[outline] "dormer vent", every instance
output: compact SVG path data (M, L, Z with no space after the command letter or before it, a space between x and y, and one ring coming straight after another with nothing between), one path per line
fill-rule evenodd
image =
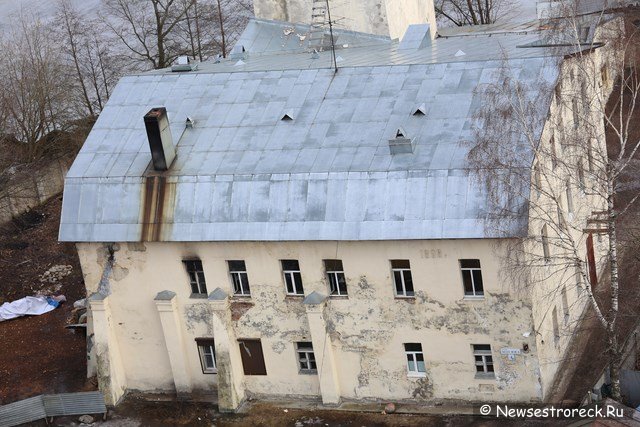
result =
M403 128L398 128L395 134L395 138L389 140L389 147L391 155L413 153L413 139L408 138L406 133Z
M166 108L162 107L158 107L150 110L144 117L145 126L151 153L153 166L156 171L164 171L168 170L174 160L176 155L169 124Z
M291 121L294 119L294 115L292 110L287 110L282 116L280 120L283 121Z
M426 107L424 103L421 104L421 105L414 109L414 110L412 113L413 116L425 116L426 114Z
M177 59L176 64L172 65L171 70L173 72L185 72L197 70L197 64L192 64L190 57L186 56L179 56Z
M185 121L185 128L187 128L189 129L194 127L195 123L195 122L191 117L187 117Z

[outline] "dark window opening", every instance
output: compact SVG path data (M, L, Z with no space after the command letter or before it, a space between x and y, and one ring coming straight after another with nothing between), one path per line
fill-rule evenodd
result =
M263 352L261 342L260 340L246 339L239 339L238 342L245 375L267 375Z
M329 283L330 290L330 294L336 296L344 296L348 295L347 291L347 287L345 275L343 269L343 265L341 260L324 260L325 269Z
M282 269L286 287L287 294L292 295L304 295L303 284L298 260L281 260Z
M246 270L245 262L242 260L233 260L228 262L229 272L233 286L235 295L243 295L247 296L250 295L250 287Z
M410 266L410 260L391 260L391 265L396 296L409 297L415 295Z
M188 274L190 282L192 294L207 295L207 291L205 278L202 264L201 260L182 260Z
M484 296L483 285L483 281L479 259L463 259L459 261L462 274L465 296Z

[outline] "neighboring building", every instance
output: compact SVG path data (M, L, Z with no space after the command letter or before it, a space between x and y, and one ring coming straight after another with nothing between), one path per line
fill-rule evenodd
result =
M90 301L89 369L95 372L109 403L116 403L127 390L186 393L217 392L221 410L233 410L247 397L309 397L332 405L344 400L540 402L544 399L556 373L541 364L542 349L535 298L500 276L500 239L521 236L531 226L518 197L504 197L520 215L502 218L512 231L508 237L489 226L495 216L466 159L473 139L474 115L483 101L477 90L485 84L496 83L503 66L521 69L522 82L556 84L561 58L536 45L541 33L537 29L506 31L495 26L482 31L444 30L434 40L428 25L411 26L400 42L377 36L338 30L337 73L329 50L311 54L302 40L308 26L252 19L229 59L198 64L197 70L182 72L163 70L122 78L66 177L60 240L76 242ZM551 92L538 111L542 120L553 104ZM547 125L537 136L546 144Z

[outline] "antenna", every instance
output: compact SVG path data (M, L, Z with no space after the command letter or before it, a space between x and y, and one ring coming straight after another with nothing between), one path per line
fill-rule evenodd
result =
M335 52L335 39L333 33L333 24L331 17L328 0L313 0L312 7L311 24L309 34L309 47L312 52L319 52L324 50L327 46L327 42L325 39L325 26L328 21L329 25L330 41L332 52L332 58L335 72L337 72L337 60Z
M329 5L329 0L326 0L327 13L330 32L330 38L334 68L334 73L337 73L338 69L337 64L335 50L335 44L332 27L333 25L332 23L330 10Z

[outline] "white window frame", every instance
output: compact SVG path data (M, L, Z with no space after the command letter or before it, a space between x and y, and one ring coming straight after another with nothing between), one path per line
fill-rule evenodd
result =
M281 260L281 264L283 275L284 282L285 286L285 291L287 295L298 296L304 295L304 289L301 275L301 271L299 267L299 261L295 260ZM290 269L284 269L284 261L294 261L298 262L298 270ZM293 292L289 292L287 284L287 278L289 278L292 284ZM296 277L296 273L298 274L300 279L299 283L297 282Z
M492 350L490 344L472 344L472 349L474 360L475 374L477 378L495 378L495 364L493 358ZM480 349L479 346L488 346L489 350ZM476 369L480 366L484 367L482 373ZM482 359L481 361L475 360L478 356ZM493 370L491 372L487 366L491 366ZM490 361L487 359L490 358Z
M542 226L541 235L543 253L543 257L545 264L549 264L551 261L551 257L549 244L549 240L547 228L546 224Z
M405 362L407 370L407 375L410 377L426 377L426 364L422 347L422 343L404 343L403 347L405 355ZM417 344L420 346L420 350L408 350L407 347L408 344ZM423 370L421 372L419 366L418 355L420 355L422 359ZM411 370L410 362L413 362L415 369Z
M246 262L243 260L227 260L228 265L229 273L234 295L239 296L251 296L250 286L246 269ZM242 261L244 264L244 270L236 270L232 271L230 263L234 261ZM239 288L240 289L235 285L238 284Z
M482 277L482 270L481 266L479 267L462 267L462 261L469 260L472 259L459 259L459 265L463 281L463 290L465 298L484 298L484 280L482 280L482 291L476 291L476 285L474 275L474 271L479 271ZM467 293L464 281L464 271L468 271L470 275L473 294L467 294Z
M407 261L407 264L411 262L408 260L392 260L390 261L394 287L394 292L395 296L399 297L408 298L415 298L415 287L413 282L413 278L411 272L410 263L408 268L402 267L393 267L393 261ZM407 293L406 281L405 272L408 272L411 278L412 289L410 294ZM396 272L400 273L402 293L398 293L398 284L396 281Z
M197 342L198 351L200 359L202 369L203 373L208 374L213 374L217 373L217 365L215 351L215 347L213 341L208 340L204 342ZM206 358L207 354L211 356L213 362L213 366L207 366Z
M346 276L344 273L344 268L341 270L328 270L326 267L326 261L342 261L340 260L324 260L323 262L325 266L329 288L330 296L348 296L348 287L346 281ZM339 284L339 276L340 274L344 277L345 289L344 293L341 292ZM332 283L331 278L333 277L335 285L336 283L335 289L335 293L332 288Z
M312 342L295 342L296 350L296 354L297 358L298 370L300 374L317 374L317 361L316 361ZM300 347L300 344L310 344L310 347ZM312 362L316 364L316 368L313 368L311 364ZM301 365L306 364L306 368Z
M204 268L200 259L194 259L187 259L181 260L184 266L188 276L192 295L207 295L206 280L204 273ZM189 263L194 263L194 268L191 272L189 268ZM195 268L195 263L199 263L199 268ZM197 288L198 292L194 292L194 287Z

